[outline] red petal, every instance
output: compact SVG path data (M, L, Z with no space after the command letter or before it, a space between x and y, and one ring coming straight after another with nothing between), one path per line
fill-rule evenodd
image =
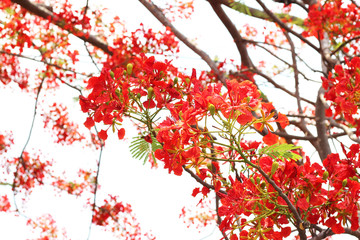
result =
M289 121L286 115L282 114L283 113L278 113L278 117L276 121L276 122L280 123L281 127L284 128L288 125L289 125Z
M265 144L269 145L273 145L277 143L279 139L278 136L270 132L265 136L264 135L263 140Z
M122 129L118 130L118 137L120 140L124 138L125 134L125 129L124 128L120 128Z
M88 117L84 123L85 126L90 130L95 124L94 120L90 117Z
M304 198L299 199L296 204L297 207L305 211L308 210L309 206L309 204L306 199L307 198L302 197Z
M152 100L148 101L150 100L148 100L144 102L143 105L144 107L150 109L155 107L155 102Z
M106 131L105 130L101 130L98 134L99 138L103 139L101 140L106 140L108 136Z

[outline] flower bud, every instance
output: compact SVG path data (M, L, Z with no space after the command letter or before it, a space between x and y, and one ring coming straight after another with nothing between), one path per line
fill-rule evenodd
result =
M173 82L175 86L178 82L178 77L175 77Z
M130 75L132 74L133 66L133 64L132 63L128 63L127 66L127 74Z
M323 178L321 179L326 180L329 176L329 172L327 171L326 170L323 174Z
M114 78L114 72L112 71L110 71L110 75L113 80Z
M252 178L251 176L250 180L255 186L255 181L253 177Z
M279 163L276 161L275 160L272 164L271 173L270 175L273 175L275 173L279 166Z
M189 78L185 78L186 83L189 84L190 83L190 79Z
M215 106L213 104L209 104L208 106L208 110L209 110L211 115L213 116L215 113Z
M154 91L152 87L149 87L148 90L148 98L151 99L152 99L153 95L154 95Z
M213 171L212 164L210 161L208 164L207 162L207 168L212 172Z
M120 92L121 94L120 89L116 89L115 92L115 93L119 98L120 96Z
M260 184L261 180L260 177L257 177L256 180L257 184Z
M347 179L344 179L342 182L342 186L345 187L347 186Z

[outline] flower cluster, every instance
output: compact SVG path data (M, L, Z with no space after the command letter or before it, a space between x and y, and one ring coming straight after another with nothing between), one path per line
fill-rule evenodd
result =
M331 41L342 42L352 39L360 34L359 29L360 24L359 20L360 12L358 8L355 4L350 3L346 3L342 0L330 0L321 5L320 3L316 4L310 6L308 16L304 23L307 28L308 29L302 33L306 37L313 36L323 38L325 33L327 34ZM356 40L352 42L347 46L343 48L345 52L349 53L350 49L352 54L356 54L359 50L357 44L358 40L353 39Z
M356 57L350 60L346 60L346 66L344 67L340 65L335 66L334 73L329 73L328 78L322 78L323 82L323 88L328 91L325 94L325 98L331 102L331 107L327 111L328 116L338 117L342 117L351 124L358 127L359 119L355 116L358 112L358 107L360 103L360 58Z

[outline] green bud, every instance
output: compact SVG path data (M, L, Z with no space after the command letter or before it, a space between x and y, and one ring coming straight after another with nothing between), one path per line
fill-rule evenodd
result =
M127 66L127 74L131 75L132 73L133 68L133 64L132 63L128 63Z
M110 75L113 80L114 78L114 72L110 71Z
M207 162L207 168L211 171L213 171L212 165L213 164L209 162L208 164Z
M154 91L152 87L149 87L148 90L148 98L151 99L152 99L153 95L154 95Z
M345 187L347 186L347 179L344 179L342 182L342 186Z
M261 189L264 189L266 185L267 184L263 181L263 183L262 181L260 185Z
M358 177L357 176L353 176L353 180L356 181L358 181Z
M260 177L257 177L256 180L257 184L260 184L260 180L261 181Z
M188 85L190 83L190 79L188 78L185 79L185 80Z
M323 178L321 179L326 180L328 178L329 174L328 170L327 172L326 170L323 174Z
M255 181L253 177L252 178L251 176L250 180L255 186Z
M175 77L173 82L175 86L178 82L178 77Z
M139 99L141 98L141 94L139 93L138 92L136 96L138 100Z
M216 110L214 105L213 104L209 104L208 106L208 110L209 110L211 115L213 116L215 114L215 110Z
M179 116L182 121L182 118L183 112L181 111L180 110L179 115Z
M115 92L118 97L120 97L120 89L116 89Z
M271 175L273 175L275 173L279 166L279 163L276 161L274 161L272 165L271 171Z
M123 75L127 75L127 71L125 69L123 72Z

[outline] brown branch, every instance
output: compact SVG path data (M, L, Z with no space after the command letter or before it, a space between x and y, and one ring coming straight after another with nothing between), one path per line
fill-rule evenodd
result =
M226 0L219 0L220 3L228 7L244 14L246 14L252 17L258 18L263 20L272 21L273 23L273 20L268 14L263 11L247 6L246 5L239 2L237 2ZM300 27L304 28L304 20L295 16L293 16L288 14L280 13L276 13L274 14L280 18L283 18L288 20L292 23Z
M277 135L281 137L292 139L303 140L307 141L316 140L316 137L312 136L301 136L291 135L286 133L280 132L272 132L272 133Z
M294 97L296 97L295 93L294 93L290 91L284 87L276 83L275 81L265 74L258 70L253 71L260 76L262 76L264 78L276 88L280 89L281 90ZM302 97L300 99L312 105L315 105L315 103L309 100Z
M291 202L287 196L286 196L282 190L270 177L270 176L265 173L262 169L262 168L254 164L249 164L258 170L259 172L273 188L277 191L279 195L286 203L293 215L296 220L296 224L295 227L296 227L298 231L300 236L300 240L305 240L307 239L306 235L305 230L299 226L305 222L302 220L300 215L293 204Z
M67 31L71 33L75 36L83 40L84 41L89 43L96 47L101 49L106 53L112 56L113 52L109 50L109 46L105 43L100 40L93 35L87 35L87 34L83 32L78 30L74 31L70 31L70 30L65 28L64 21L56 16L50 11L48 9L44 8L37 4L30 2L32 1L26 0L10 0L14 3L18 4L25 9L34 14L45 19L50 19L50 21L62 29Z
M331 152L330 146L328 140L326 121L325 112L326 108L325 104L324 95L325 90L321 87L319 90L317 99L316 104L315 114L316 126L318 137L318 148L316 148L318 152L321 159L322 160L324 160Z
M209 57L209 55L190 42L181 32L176 29L173 25L165 16L161 10L161 9L151 2L150 2L146 0L139 0L139 2L143 4L149 11L156 18L165 26L170 28L177 38L181 41L194 52L202 58L207 64L221 82L226 86L225 78L223 74L221 73L217 67L216 63Z
M55 64L46 62L46 61L39 60L26 56L19 54L12 53L1 50L0 49L0 54L3 54L13 56L30 60L45 64L46 65L54 67L62 70L71 72L88 77L92 75L90 74L88 75L83 73L77 72L71 69L65 68Z
M205 187L209 188L210 189L215 190L215 187L213 185L209 184L204 181L194 173L190 170L188 169L184 166L183 165L183 169L191 175L191 177L192 177L199 183ZM225 195L227 195L227 193L225 191L221 190L219 190L219 192Z
M312 48L318 52L320 52L320 48L315 46L314 44L309 41L300 34L296 32L289 27L283 22L273 13L269 10L261 0L256 0L263 9L273 20L276 23L282 28L288 32L292 33L295 36L307 44Z
M219 205L220 197L216 194L215 200L216 206L217 219L217 223L220 227L220 225L222 221L221 217L219 213ZM220 229L219 229L225 240L229 240L227 236L226 235L225 231L223 231Z
M294 68L293 65L281 58L270 50L265 47L258 44L259 43L254 43L254 45L262 49L267 52L274 57L285 64L292 68ZM298 72L304 79L310 81L317 82L319 82L308 78L307 78L305 74L298 70ZM287 50L291 51L292 50L286 49ZM297 54L296 55L295 53L296 57L298 57Z
M97 194L98 188L98 179L100 171L100 167L102 156L104 145L104 143L102 139L100 139L97 129L95 125L95 130L98 138L100 142L100 148L99 157L97 165L97 170L95 178L94 187L93 199L92 212L91 221L89 227L87 240L89 240L91 233L92 221L93 223L94 218L95 214L94 216L96 205Z
M230 19L226 14L222 8L220 3L216 0L207 0L210 4L214 11L227 29L234 41L240 55L242 65L247 66L245 67L251 68L254 66L250 58L246 47L247 41L243 38L242 38L237 29Z
M341 44L340 46L333 51L331 52L330 56L334 55L335 54L343 48L344 46L353 41L356 40L360 39L360 36L356 36L356 37L350 39L342 43Z
M336 127L342 129L351 140L355 142L360 144L360 139L356 137L356 136L352 130L350 128L343 124L339 123L337 123L334 119L330 118L329 120L331 125Z

